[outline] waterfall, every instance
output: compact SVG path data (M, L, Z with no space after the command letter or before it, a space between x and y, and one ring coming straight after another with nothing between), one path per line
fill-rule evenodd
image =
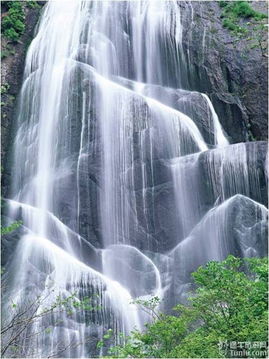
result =
M23 350L24 357L47 357L53 355L64 357L91 357L104 355L97 343L110 328L115 333L128 334L134 328L141 329L150 318L133 302L136 298L158 296L162 301L158 310L170 310L173 305L186 300L188 289L192 286L190 273L209 260L222 260L230 253L240 256L260 256L265 253L266 239L266 210L262 183L266 182L262 164L255 143L230 144L219 118L208 95L185 86L189 71L187 51L183 45L183 17L187 16L176 1L101 1L50 1L45 5L36 34L28 50L18 108L17 127L13 150L12 187L8 202L8 216L10 221L21 219L23 224L19 231L19 240L7 263L7 269L4 278L9 283L5 292L4 321L12 318L12 304L21 309L41 297L38 314L60 298L65 299L71 297L82 304L84 297L94 298L94 309L70 313L59 311L45 319L41 317L25 334L19 335L16 342ZM11 355L10 348L4 355Z

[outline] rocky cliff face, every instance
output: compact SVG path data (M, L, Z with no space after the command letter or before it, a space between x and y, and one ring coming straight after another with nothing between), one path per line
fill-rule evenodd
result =
M183 46L185 54L185 60L190 70L190 75L185 81L186 87L207 93L211 99L218 114L221 122L232 143L267 139L267 116L268 112L267 101L268 75L267 38L265 29L261 30L261 24L267 21L251 21L247 19L240 19L240 23L247 31L243 34L238 34L223 27L222 10L218 2L211 1L199 2L192 1L178 3L182 7L183 35ZM267 14L267 2L251 2L251 5L255 10Z
M40 15L41 7L30 8L25 6L25 31L17 43L9 42L2 34L1 39L1 51L2 55L1 66L1 131L2 135L1 140L1 157L3 170L2 185L2 195L5 196L7 194L8 186L10 182L10 166L9 161L11 153L12 143L15 135L13 130L14 128L16 112L16 105L18 100L18 96L22 83L25 59L27 49L34 35L34 30ZM5 10L3 3L2 6L2 17L5 16ZM41 6L43 2L39 2Z

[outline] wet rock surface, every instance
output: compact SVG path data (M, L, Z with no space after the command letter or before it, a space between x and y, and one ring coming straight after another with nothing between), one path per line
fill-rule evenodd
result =
M232 143L267 139L267 72L268 64L266 55L255 43L255 31L251 32L251 36L240 38L222 26L221 9L218 3L209 1L201 3L184 1L178 3L182 10L184 65L181 64L182 70L188 70L181 79L183 88L194 91L200 91L209 95L225 131ZM8 187L10 180L10 165L11 149L14 138L14 127L16 103L22 80L26 51L34 33L34 29L40 15L40 9L27 8L25 21L26 29L19 42L14 45L14 55L9 55L2 60L2 85L8 84L8 90L2 94L2 121L1 125L2 137L2 163L3 169L2 192L5 197L8 192ZM196 114L190 113L188 106L177 101L175 107L194 118L198 116L197 124L202 124L201 116L204 109L200 109ZM251 3L257 11L267 12L267 2ZM212 135L211 129L203 125L205 139L208 141ZM6 44L6 40L2 39L2 49ZM191 96L196 97L195 92ZM45 3L39 2L41 6Z
M22 83L24 68L25 58L28 47L34 35L35 27L39 19L44 2L39 2L40 7L30 8L26 6L24 7L25 15L25 30L17 43L9 42L2 34L1 39L1 52L6 54L1 60L1 135L1 158L3 170L2 185L2 195L6 197L10 181L10 162L12 146L15 135L15 125L16 111L19 93ZM2 9L2 15L4 10Z
M267 41L262 44L263 50L257 42L257 27L261 24L257 23L251 24L249 19L241 20L242 24L249 30L248 34L243 36L236 35L229 30L223 27L221 16L222 10L217 2L208 1L204 2L180 2L183 14L183 47L185 55L185 60L190 70L189 75L184 84L187 88L207 93L211 99L222 124L232 143L250 140L267 140L267 120L268 108L267 104L268 70L268 61L266 53ZM258 11L267 14L267 2L251 2L251 6ZM266 40L266 29L263 34Z

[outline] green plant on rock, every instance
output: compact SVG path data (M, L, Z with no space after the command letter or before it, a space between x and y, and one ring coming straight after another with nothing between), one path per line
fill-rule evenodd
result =
M267 15L256 11L253 9L247 1L236 1L233 3L231 8L233 13L234 14L238 17L251 18L255 18L255 20L259 20L265 18L267 18Z
M22 2L20 1L8 1L5 3L9 10L10 9L21 10L22 8Z
M1 89L0 92L2 95L6 93L8 92L6 91L8 91L10 87L9 84L5 83L6 84L1 85Z
M256 11L252 8L248 1L220 1L219 4L222 9L223 9L221 15L223 26L231 31L234 35L247 34L248 32L248 28L244 26L239 23L241 19L250 19L245 25L251 25L251 18L255 21L260 21L268 17L266 14Z
M264 24L260 24L254 28L253 31L253 37L252 39L253 41L251 45L251 48L256 48L260 49L261 53L263 56L267 56L268 41L267 36L267 30L265 25Z
M4 45L1 51L1 59L3 59L11 55L14 55L15 53L15 51L8 43L5 47Z
M11 28L10 29L6 29L4 32L4 35L5 37L13 42L17 42L19 38L19 34L14 30L16 29Z
M40 6L37 2L38 1L27 1L27 4L26 5L30 8L34 9L37 8L37 9L41 7Z
M15 222L14 222L8 226L3 227L2 225L1 228L1 235L5 235L10 233L17 229L18 228L22 225L22 221L17 221Z
M17 42L24 31L25 29L25 25L24 23L25 17L23 5L21 1L9 1L8 3L7 1L8 12L3 18L1 26L3 35L9 40L13 42Z
M256 20L267 18L267 15L254 10L251 6L248 1L220 1L219 3L220 7L224 9L222 15L223 16L228 16L236 18L241 18L239 17L246 18L253 18Z
M238 31L239 26L234 23L230 18L227 18L223 20L223 26L227 28L232 31Z

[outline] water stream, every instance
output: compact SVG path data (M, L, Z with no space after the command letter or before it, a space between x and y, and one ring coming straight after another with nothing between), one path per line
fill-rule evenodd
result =
M43 299L40 310L54 302L58 295L65 298L75 293L75 299L82 301L84 296L93 296L98 309L69 314L62 312L45 320L40 319L31 330L37 333L30 341L23 337L18 337L26 357L45 357L61 348L60 357L90 357L104 354L96 345L110 327L116 333L129 333L134 327L142 329L145 322L149 319L137 305L131 303L135 298L157 296L163 300L159 310L169 310L173 304L186 299L187 291L191 285L190 272L211 259L222 260L230 253L243 256L264 254L266 209L263 205L259 185L260 172L249 165L254 163L255 149L242 143L231 146L208 95L182 88L188 69L182 42L182 10L176 1L90 1L74 0L69 1L50 1L45 5L36 35L28 49L18 111L16 138L14 142L12 193L9 202L9 220L23 219L22 235L8 265L9 286L6 296L19 307L41 295Z

